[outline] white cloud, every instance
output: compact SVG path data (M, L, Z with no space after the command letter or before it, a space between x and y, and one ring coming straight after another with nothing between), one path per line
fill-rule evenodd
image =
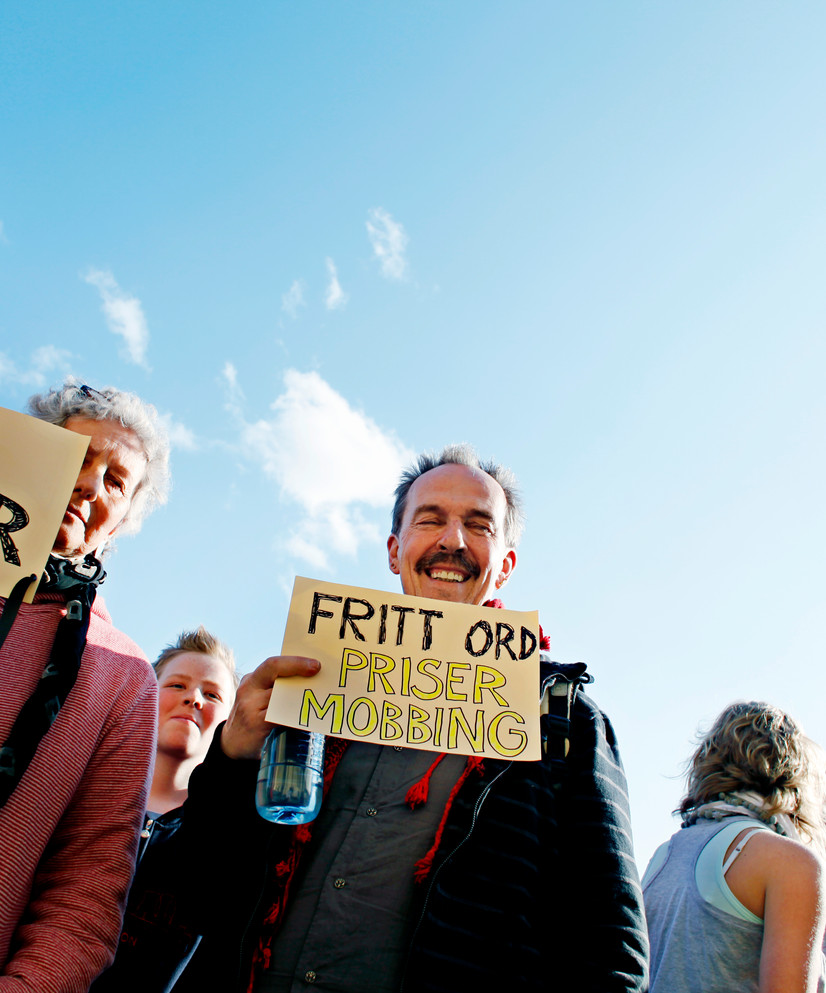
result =
M16 380L18 376L16 365L4 352L0 352L0 381L7 380Z
M54 369L68 369L68 365L73 354L65 349L61 349L53 345L46 345L36 348L32 354L31 360L33 366L37 371L45 373Z
M333 310L345 306L349 298L348 294L344 292L339 282L336 267L332 259L328 257L326 260L326 265L328 272L329 280L325 296L325 304L328 310Z
M102 270L90 269L83 278L99 290L102 301L102 308L110 331L124 339L126 356L128 360L147 369L146 354L149 338L149 332L140 301L121 290L111 272Z
M408 265L405 255L408 237L402 225L394 220L390 214L381 207L369 209L366 225L374 256L379 262L382 275L389 279L402 280L407 276Z
M243 420L243 411L244 395L239 385L237 370L231 361L226 361L221 372L221 376L224 382L226 398L224 408L239 420Z
M28 387L43 388L48 385L50 378L48 374L57 371L60 378L64 378L69 374L72 352L51 345L37 347L31 354L28 368L19 369L13 360L4 353L0 353L0 380L9 380L17 382Z
M302 535L294 534L287 540L286 547L289 554L308 563L315 569L322 571L329 571L329 561L324 552L315 544Z
M282 308L291 318L295 319L299 308L304 305L304 283L300 280L294 280L288 291L282 295Z
M241 393L238 383L238 377L237 370L232 362L226 361L222 370L222 375L232 393L237 394Z
M328 566L328 552L353 556L362 542L380 540L381 532L371 511L390 506L401 467L412 459L413 453L391 434L384 431L364 413L355 409L317 373L288 370L284 377L285 391L271 404L272 416L252 423L241 422L241 441L244 454L278 484L283 499L298 506L302 514L299 523L287 540L288 551L319 569Z
M171 446L174 448L191 451L199 450L199 443L193 431L182 423L175 420L172 415L168 413L160 414L160 418L167 432Z

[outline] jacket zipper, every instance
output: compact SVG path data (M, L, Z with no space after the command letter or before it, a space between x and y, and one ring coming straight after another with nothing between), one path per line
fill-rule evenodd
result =
M464 836L445 857L432 872L424 902L417 922L410 940L404 970L399 989L400 993L404 991L406 973L412 950L416 937L425 917L430 896L438 876L444 867L460 850L469 840L475 829L479 813L492 788L513 764L511 760L482 790L475 803L470 827Z

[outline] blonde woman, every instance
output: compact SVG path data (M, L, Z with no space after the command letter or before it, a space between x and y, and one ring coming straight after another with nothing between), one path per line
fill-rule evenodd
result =
M188 864L180 832L184 822L188 782L192 771L203 761L218 725L226 718L233 703L238 682L233 652L203 627L182 634L177 641L162 652L154 666L158 682L158 728L156 760L140 844L136 874L129 895L119 948L113 965L92 985L92 993L165 993L171 989L192 956L201 938L186 903L189 873L214 871L209 867Z
M824 760L822 751L804 736L790 716L764 702L734 703L721 713L693 756L688 773L688 791L680 806L684 827L655 853L642 881L651 943L651 993L749 993L814 993L823 989L824 900L826 896L826 877L821 857L824 850Z

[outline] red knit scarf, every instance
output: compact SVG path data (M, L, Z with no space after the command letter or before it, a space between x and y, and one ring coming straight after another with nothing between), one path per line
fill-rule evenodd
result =
M292 881L305 846L311 838L313 823L295 826L285 857L273 867L271 879L275 892L274 900L263 919L258 941L253 953L249 984L246 993L252 993L258 977L269 968L272 956L272 945L287 902ZM414 880L421 884L428 876L440 844L450 811L456 797L469 776L474 773L481 776L483 772L483 760L477 756L468 756L465 767L449 795L431 846L428 851L414 866ZM349 743L346 739L327 737L325 750L323 796L327 794L337 767ZM431 777L446 753L439 753L421 779L408 790L405 800L412 811L427 802ZM550 651L550 640L540 628L540 649ZM498 598L484 602L482 606L502 609L505 605Z

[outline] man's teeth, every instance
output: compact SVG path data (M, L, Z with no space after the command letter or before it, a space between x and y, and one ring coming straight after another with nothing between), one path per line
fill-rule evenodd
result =
M456 582L461 582L465 581L465 577L463 574L452 571L444 570L431 570L429 574L432 579Z

